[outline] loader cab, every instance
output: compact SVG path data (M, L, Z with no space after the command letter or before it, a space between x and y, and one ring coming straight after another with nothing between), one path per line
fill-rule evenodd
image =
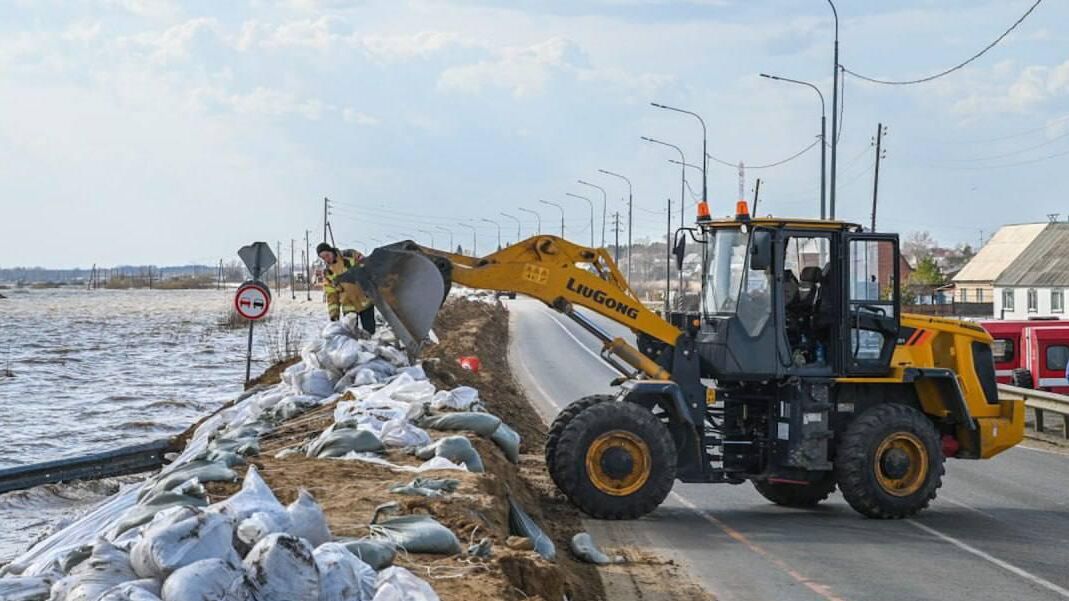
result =
M887 374L899 331L899 256L897 235L861 232L859 226L831 221L756 219L748 222L714 221L700 227L703 256L701 324L696 336L704 376L723 381L765 381L791 376L833 377L850 376L877 376Z

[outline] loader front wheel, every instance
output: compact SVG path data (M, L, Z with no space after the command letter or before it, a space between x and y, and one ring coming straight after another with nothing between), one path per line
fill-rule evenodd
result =
M836 453L836 478L841 492L853 509L870 518L895 519L911 516L924 509L935 496L944 472L944 458L938 433L929 418L915 408L895 403L887 403L870 408L858 417L847 427Z
M591 405L577 414L563 430L556 447L555 465L557 485L582 512L599 519L634 519L653 511L662 503L674 484L676 468L676 452L672 437L663 423L647 409L629 402L602 402Z
M577 415L590 406L600 403L612 401L615 397L606 393L586 396L574 401L558 413L548 432L545 447L545 458L547 470L555 484L560 487L556 470L556 449L561 435L566 427Z
M827 498L836 488L835 476L833 472L829 472L818 480L806 484L762 481L753 481L754 488L766 499L780 506L804 508L814 507Z

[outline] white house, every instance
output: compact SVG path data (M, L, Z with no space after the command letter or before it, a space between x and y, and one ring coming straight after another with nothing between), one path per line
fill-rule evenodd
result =
M1066 297L1069 292L1069 223L1053 222L1045 225L1043 229L1027 246L994 280L994 317L1002 319L1065 318Z
M1047 223L1005 225L1000 228L977 253L952 279L954 286L954 301L961 303L996 303L995 317L998 317L998 300L993 298L993 283L1032 243L1047 228Z

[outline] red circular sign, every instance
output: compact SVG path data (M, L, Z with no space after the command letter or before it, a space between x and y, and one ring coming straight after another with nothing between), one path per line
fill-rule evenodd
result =
M239 315L249 320L258 320L266 316L270 307L270 294L267 287L257 282L246 282L239 287L235 295L234 306Z

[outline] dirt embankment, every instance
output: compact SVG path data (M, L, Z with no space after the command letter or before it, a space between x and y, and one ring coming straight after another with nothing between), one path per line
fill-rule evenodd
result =
M449 471L422 474L461 480L457 492L440 498L402 496L388 491L391 486L411 480L413 476L384 466L358 461L305 458L302 454L276 459L275 453L313 439L333 422L334 404L319 407L293 419L261 439L261 455L251 459L283 504L295 500L299 488L306 488L323 507L334 537L365 536L375 508L386 502L400 503L402 513L422 513L431 515L454 532L465 547L488 537L494 544L491 558L408 554L400 554L396 562L429 581L443 601L496 600L592 601L613 599L713 600L671 563L635 549L604 549L612 555L624 555L629 563L601 568L577 560L569 550L570 537L584 529L581 514L556 491L546 474L542 452L546 427L510 374L508 363L508 313L502 306L456 299L445 306L435 328L440 341L424 352L424 370L440 390L462 385L475 386L488 410L501 418L523 436L519 464L510 463L493 441L471 434L467 435L485 462L485 474ZM557 548L556 560L546 561L530 550L515 546L517 539L510 536L507 498L510 494L551 537ZM416 466L422 462L398 449L387 451L382 457L395 465ZM482 364L478 374L459 367L456 358L468 355L478 356ZM239 485L212 483L208 488L213 496L223 497L235 493ZM270 385L271 377L265 374L259 381Z

